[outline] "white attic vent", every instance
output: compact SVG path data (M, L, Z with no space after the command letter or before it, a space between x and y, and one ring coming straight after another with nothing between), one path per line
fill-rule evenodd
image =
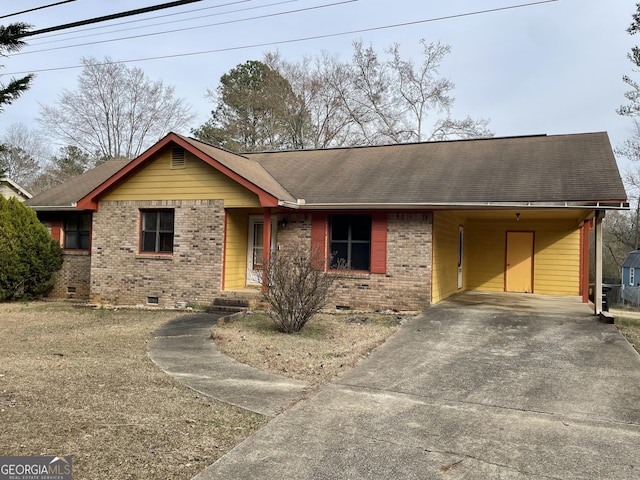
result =
M176 169L185 168L185 149L178 147L172 149L171 168Z

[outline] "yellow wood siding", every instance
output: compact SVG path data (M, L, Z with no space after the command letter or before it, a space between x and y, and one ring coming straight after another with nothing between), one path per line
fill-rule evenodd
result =
M171 149L164 149L155 159L126 179L113 190L106 194L102 199L107 200L185 200L208 199L224 199L224 207L256 207L260 206L259 200L256 194L235 182L198 158L186 152L184 168L171 168Z
M466 233L468 241L467 288L471 290L494 292L504 292L505 245L506 231L508 226L486 221L468 223Z
M463 288L459 290L457 286L458 236L459 226L463 224L463 216L448 212L434 212L433 242L432 298L432 302L435 303L453 294L466 288L466 264L468 257L467 248L469 244L467 232L464 232L463 265Z
M466 234L468 242L467 282L466 287L473 290L493 292L503 292L507 231L535 231L534 246L534 293L561 295L579 295L580 247L580 234L577 226L573 220L562 221L502 222L478 221L471 220L467 224Z
M579 277L580 271L580 233L578 228L572 225L564 227L560 225L550 225L539 229L536 233L534 267L534 292L541 294L568 295L579 295L580 287Z
M433 246L432 297L433 304L464 289L491 292L505 292L506 231L534 231L533 293L559 295L579 295L580 253L580 233L577 218L553 218L553 212L546 217L539 214L523 216L518 222L515 216L499 220L489 218L480 212L434 212ZM457 289L457 254L458 228L461 224L464 228L463 289Z
M225 267L224 290L230 290L244 288L246 284L247 254L248 234L247 230L248 226L248 215L246 210L227 210L226 215L226 226Z

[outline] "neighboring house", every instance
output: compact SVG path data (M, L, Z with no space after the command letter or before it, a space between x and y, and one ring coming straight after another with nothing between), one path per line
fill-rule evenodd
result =
M629 254L623 263L622 268L622 288L629 287L635 287L640 286L640 250L635 250Z
M23 202L28 199L32 198L32 194L13 181L8 178L4 177L0 177L0 196L7 198L11 198L16 197L19 201Z
M461 291L513 292L581 296L586 303L589 289L589 232L595 228L596 252L601 244L601 222L606 210L629 208L607 133L501 138L315 150L236 154L172 132L136 159L127 163L112 161L28 201L68 253L54 295L85 297L96 303L172 305L179 301L206 304L224 292L243 292L262 283L262 267L274 251L296 248L336 255L350 263L351 269L342 276L331 304L370 309L418 310ZM596 277L601 270L600 256L596 258ZM332 264L323 266L331 274Z

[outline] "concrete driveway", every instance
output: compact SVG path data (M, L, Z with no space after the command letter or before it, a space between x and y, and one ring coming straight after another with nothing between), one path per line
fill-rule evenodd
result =
M402 330L358 366L323 387L318 393L283 413L195 478L200 479L513 479L536 478L571 479L621 479L640 478L640 357L612 325L599 323L584 304L553 297L466 294L436 305L404 326Z

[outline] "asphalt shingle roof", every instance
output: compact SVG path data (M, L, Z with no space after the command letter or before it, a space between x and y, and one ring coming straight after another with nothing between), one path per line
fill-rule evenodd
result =
M255 153L244 155L261 163L267 171L295 197L303 199L309 204L446 204L520 202L625 201L626 195L606 132L582 134L500 138L319 150Z
M640 250L636 250L636 251L631 252L625 260L622 265L623 268L640 268Z
M33 197L24 203L37 210L49 207L53 207L61 209L66 208L72 209L74 205L77 201L106 180L131 161L124 159L112 159L76 177L74 177L62 184L45 191Z
M304 204L308 206L389 205L409 205L442 206L504 204L514 203L551 204L601 202L625 202L627 198L607 134L603 132L565 135L514 137L362 147L236 154L188 137L178 136L193 148L279 200ZM69 208L128 164L130 160L111 160L78 177L30 199L26 203L36 209Z

